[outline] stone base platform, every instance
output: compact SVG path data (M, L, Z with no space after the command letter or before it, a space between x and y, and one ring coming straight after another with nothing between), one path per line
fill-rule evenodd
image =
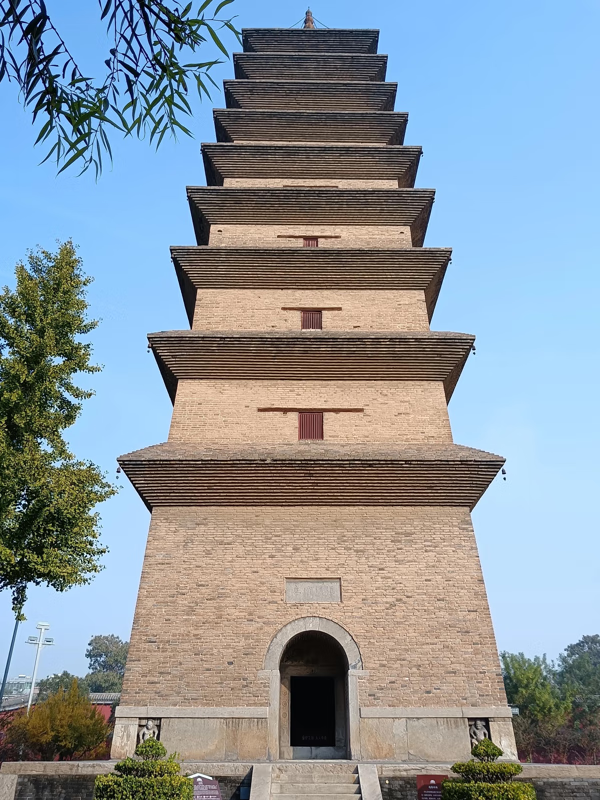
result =
M4 762L0 769L0 800L92 800L95 775L111 773L116 761L67 762ZM530 781L536 789L538 800L600 800L600 765L569 765L523 764L522 780ZM446 762L408 763L360 762L361 767L368 763L377 770L383 800L417 800L416 776L420 774L449 775L451 764ZM219 779L223 800L247 800L251 789L253 764L247 763L182 761L182 772L189 774L200 772ZM272 769L301 774L313 771L333 775L357 771L360 763L353 761L306 761L273 761Z

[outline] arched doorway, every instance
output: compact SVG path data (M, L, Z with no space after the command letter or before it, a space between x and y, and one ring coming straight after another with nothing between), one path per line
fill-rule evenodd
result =
M288 642L283 651L279 665L280 681L280 753L282 758L307 759L348 757L348 660L343 648L332 636L316 629L299 633Z

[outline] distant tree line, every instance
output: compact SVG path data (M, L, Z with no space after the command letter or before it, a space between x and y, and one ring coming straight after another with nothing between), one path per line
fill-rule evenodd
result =
M68 690L76 679L80 690L85 693L114 692L120 692L122 685L129 644L116 635L98 635L91 638L85 653L89 666L89 671L84 677L79 677L67 671L47 677L39 681L37 700L43 700L56 693L61 689Z
M501 658L508 701L519 708L519 716L513 718L519 756L522 761L549 763L600 764L600 635L589 635L568 646L555 663L548 661L545 655L528 658L522 653L514 654L503 651Z

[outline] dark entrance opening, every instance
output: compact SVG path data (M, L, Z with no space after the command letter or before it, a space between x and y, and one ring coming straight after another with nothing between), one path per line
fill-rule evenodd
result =
M292 747L334 747L336 743L335 738L335 677L315 677L291 676L290 731L290 743Z
M280 754L281 758L331 759L347 757L348 747L347 679L348 665L346 655L337 641L328 635L318 631L306 631L291 639L282 655L280 666L281 683L280 704Z

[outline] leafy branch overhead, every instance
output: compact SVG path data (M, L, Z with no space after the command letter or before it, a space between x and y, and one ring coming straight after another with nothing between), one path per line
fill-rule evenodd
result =
M60 172L75 164L84 172L93 165L97 177L102 170L103 156L112 158L109 135L111 129L140 138L148 137L158 147L167 133L176 136L178 132L192 135L184 120L193 113L188 97L191 86L200 96L209 94L210 70L219 60L197 61L194 54L207 42L226 57L228 53L221 39L223 29L239 37L231 18L222 18L221 13L233 0L206 0L194 11L191 4L174 0L99 0L100 19L105 23L111 45L102 79L88 77L80 67L50 16L44 0L0 0L0 82L5 79L18 85L24 105L31 110L33 121L40 128L36 143L44 142L50 147L43 161L52 158Z

